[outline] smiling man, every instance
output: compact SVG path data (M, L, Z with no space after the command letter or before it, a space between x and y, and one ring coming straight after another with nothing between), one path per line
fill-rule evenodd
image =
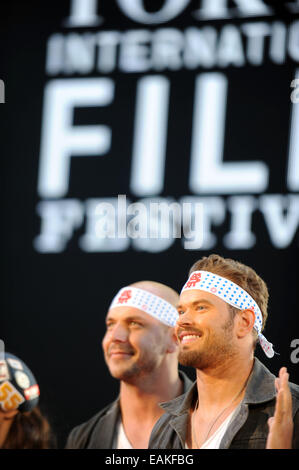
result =
M230 259L225 259L217 255L212 255L201 259L192 266L189 277L182 290L178 308L179 318L176 325L176 333L180 344L179 361L183 366L195 367L197 380L188 392L183 396L162 405L165 413L156 424L151 437L149 447L178 449L182 448L205 449L230 448L299 448L299 386L289 383L286 368L282 368L277 380L253 354L258 341L266 355L270 358L274 355L273 347L262 334L267 316L268 292L266 284L250 267Z
M176 307L179 297L174 290L162 284L151 281L142 281L121 289L112 301L106 319L106 332L102 342L103 350L106 363L112 376L120 382L120 394L116 401L106 407L88 421L74 429L69 436L66 447L70 449L79 448L116 449L147 448L150 434L155 423L164 412L158 403L170 400L185 392L191 385L191 381L183 373L178 371L178 348L177 339L174 332L174 326L178 317Z

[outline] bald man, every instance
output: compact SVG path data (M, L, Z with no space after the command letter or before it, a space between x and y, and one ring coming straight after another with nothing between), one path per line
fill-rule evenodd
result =
M190 387L192 383L184 373L178 370L178 346L174 328L178 315L176 308L179 298L177 292L165 285L152 281L141 281L121 289L112 301L106 317L106 332L102 342L103 351L106 363L112 376L120 381L120 392L118 398L86 422L73 429L68 438L66 448L71 449L85 448L94 449L142 449L147 448L152 429L154 425L164 412L159 403L170 400L186 392Z

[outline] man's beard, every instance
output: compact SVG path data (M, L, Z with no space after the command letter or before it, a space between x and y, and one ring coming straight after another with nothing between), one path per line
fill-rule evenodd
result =
M217 332L217 334L213 333L213 335L208 338L208 342L203 349L201 344L198 350L195 349L185 350L180 346L178 359L180 364L184 366L191 367L202 370L208 368L217 366L223 363L228 358L235 356L235 349L232 344L233 319L229 319L223 326L221 331ZM204 341L204 336L199 339L199 341ZM194 328L191 332L195 333Z
M127 367L123 367L117 377L115 375L114 377L125 382L132 382L148 374L149 374L155 369L156 363L154 360L148 360L146 361L141 361L135 362Z
M153 354L143 352L141 356L137 360L131 361L127 361L119 362L117 366L109 365L109 361L106 361L110 371L111 375L115 378L122 381L132 383L137 380L151 373L156 369L158 364L156 356Z

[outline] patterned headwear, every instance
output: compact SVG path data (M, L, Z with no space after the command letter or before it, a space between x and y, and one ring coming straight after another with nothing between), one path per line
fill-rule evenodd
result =
M131 306L145 312L168 326L173 327L177 321L178 315L176 308L164 299L149 292L139 288L129 286L121 289L114 298L109 308L110 309L117 307Z
M30 411L38 404L40 392L39 387L33 374L26 364L19 358L9 353L5 353L4 357L0 362L0 408L4 411L10 411L16 409L22 412Z
M255 315L254 329L257 331L260 345L267 357L272 358L274 355L273 345L262 335L261 331L262 329L263 319L261 311L255 300L251 297L249 293L244 290L239 286L230 280L213 273L206 271L194 271L190 276L188 280L181 291L196 289L212 293L231 305L241 310L249 309L253 311Z

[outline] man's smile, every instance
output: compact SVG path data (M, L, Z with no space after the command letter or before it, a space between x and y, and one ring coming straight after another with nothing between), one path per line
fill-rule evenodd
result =
M177 335L181 344L185 344L190 343L196 341L203 336L201 332L185 331L183 331Z

